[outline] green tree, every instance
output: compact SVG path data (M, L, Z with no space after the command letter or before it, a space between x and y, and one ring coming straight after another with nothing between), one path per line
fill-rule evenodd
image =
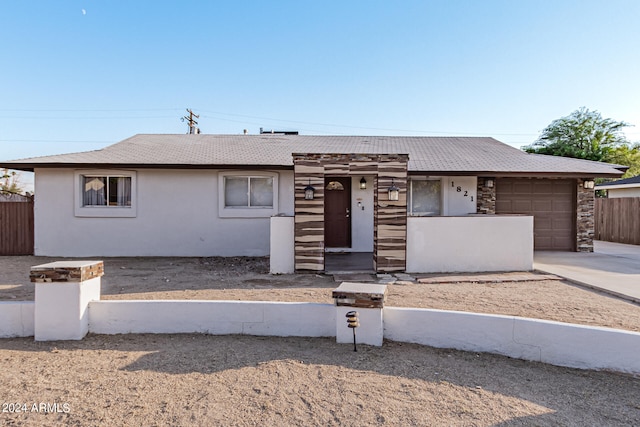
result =
M613 149L606 160L612 163L629 166L629 168L623 176L622 178L627 178L640 175L640 143L631 146L627 144L622 145Z
M609 118L603 118L599 112L582 107L569 115L553 121L550 125L545 128L537 140L531 145L523 148L530 153L543 154L584 159L598 161L609 161L616 148L629 144L621 130L630 125L624 122L619 122Z
M0 194L22 194L23 190L22 186L20 182L20 174L15 171L11 171L5 168L0 171Z

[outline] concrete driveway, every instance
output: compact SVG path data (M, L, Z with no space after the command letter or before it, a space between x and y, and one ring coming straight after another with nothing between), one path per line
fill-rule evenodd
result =
M594 241L594 253L536 251L534 255L534 269L558 275L585 286L604 291L640 303L640 246L622 244L600 241Z

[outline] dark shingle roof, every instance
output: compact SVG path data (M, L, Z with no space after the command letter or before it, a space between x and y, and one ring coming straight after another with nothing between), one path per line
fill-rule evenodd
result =
M639 175L632 177L600 184L596 186L599 187L605 187L618 186L625 185L635 187L640 186L640 175Z
M529 154L489 137L407 137L385 136L319 136L297 135L208 135L139 134L100 150L34 158L2 163L6 167L29 170L39 167L166 167L170 168L193 167L238 167L247 165L257 167L293 167L292 153L328 153L409 154L409 172L446 173L543 174L610 176L620 176L619 166L589 161L559 157Z

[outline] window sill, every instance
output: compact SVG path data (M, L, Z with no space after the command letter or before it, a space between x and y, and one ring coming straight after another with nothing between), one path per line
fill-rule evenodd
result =
M88 217L111 218L132 218L137 216L137 210L133 207L77 207L75 210L75 217Z
M260 208L252 207L254 208L244 207L227 207L219 210L219 216L222 218L264 218L273 216L277 212L272 208Z

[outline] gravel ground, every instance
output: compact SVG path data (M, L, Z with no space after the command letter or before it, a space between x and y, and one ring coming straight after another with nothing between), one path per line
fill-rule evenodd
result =
M227 425L231 426L276 425L366 426L371 425L530 426L640 426L640 378L613 373L569 369L493 355L439 349L386 341L382 347L359 346L357 352L330 339L231 336L131 334L111 336L93 335L76 342L34 342L32 338L0 339L0 425L89 425L122 426L155 425ZM430 278L427 283L399 281L389 286L388 305L499 313L614 327L640 331L640 306L589 291L558 280L518 273L500 275L500 280L482 275ZM267 275L268 261L262 258L106 258L102 298L248 299L331 302L331 290L338 286L331 277L320 275ZM40 257L0 257L0 300L33 299L33 285L28 282L29 267L54 260Z
M510 315L617 328L640 332L640 305L576 286L561 280L549 280L549 275L516 272L497 275L428 275L424 282L398 280L388 287L387 305L401 307L415 307ZM311 274L289 275L269 275L268 258L106 258L102 289L102 299L183 299L228 300L303 301L333 303L330 292L339 285L331 276ZM31 266L51 262L58 259L38 257L0 257L0 300L33 300L35 286L29 282L28 274Z

